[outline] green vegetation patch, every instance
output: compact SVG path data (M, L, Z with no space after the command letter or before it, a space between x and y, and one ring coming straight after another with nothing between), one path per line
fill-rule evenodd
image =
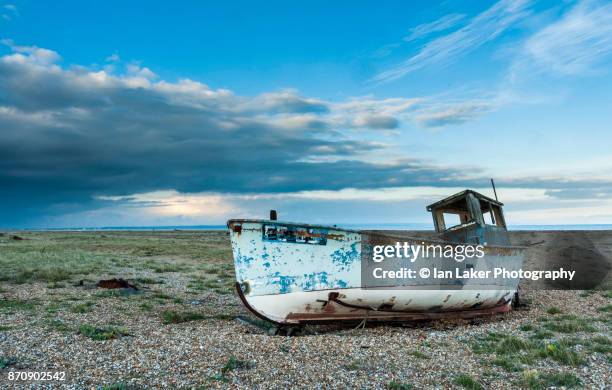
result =
M540 373L536 370L527 370L522 373L522 375L518 385L524 388L535 390L546 389L552 387L576 388L581 386L582 382L577 376L570 372L552 373Z
M495 354L496 358L493 364L500 366L510 371L515 371L518 363L531 364L540 359L551 359L563 364L574 366L578 366L584 364L584 357L573 349L574 344L563 339L557 341L547 342L532 338L525 339L520 337L498 333L491 333L483 337L477 338L472 345L472 350L478 354Z
M533 331L535 328L533 324L529 323L525 324L523 324L518 328L522 331Z
M188 311L179 312L177 311L168 310L163 312L162 313L162 320L164 324L174 324L187 322L192 321L207 319L208 317L200 313Z
M165 303L166 301L170 301L175 299L175 297L159 291L153 291L149 296L149 298L153 299L159 302L160 303Z
M454 378L454 383L459 386L465 389L474 390L481 390L484 388L483 387L476 379L469 375L465 374L462 374Z
M140 388L137 386L128 384L121 382L117 383L116 383L99 387L100 389L105 390L137 390Z
M569 345L560 340L560 341L551 343L547 343L544 348L537 351L537 356L545 358L549 358L563 364L571 366L578 366L584 364L585 361L583 356L570 348L574 345Z
M180 272L189 270L189 266L173 263L154 263L151 265L151 269L156 273L161 273Z
M89 301L87 302L75 305L70 308L71 313L79 313L79 314L91 312L93 307L95 306L94 302Z
M610 313L612 313L612 304L610 304L601 307L597 309L599 312Z
M547 309L547 313L553 315L560 314L561 312L561 310L559 308L555 307L551 307Z
M611 339L607 337L602 335L599 335L592 338L591 341L598 344L606 345L610 345L612 344L612 340Z
M414 385L405 382L395 381L395 380L390 382L387 386L389 390L410 390L414 389Z
M9 299L2 299L0 302L0 312L9 313L13 313L17 311L30 311L35 309L37 302L33 300Z
M612 354L612 340L605 336L602 335L591 338L591 343L588 349L593 352L607 354Z
M515 336L500 334L502 333L491 332L484 336L476 338L474 343L472 345L473 352L477 354L494 354L494 353L502 355L509 354L514 354L524 350L528 350L530 345L527 340L524 340Z
M430 359L430 356L418 350L415 350L410 352L411 355L419 359Z
M211 290L219 294L231 294L233 290L235 281L233 276L220 276L222 277L215 276L215 278L205 277L195 277L191 279L187 286L189 288L196 291L207 291Z
M144 294L141 290L130 288L119 288L117 289L109 289L95 293L95 296L101 298L111 298L116 297L114 298L130 297Z
M555 337L555 334L551 331L543 329L537 329L533 334L529 336L532 339L540 340L551 339Z
M97 279L103 276L124 274L125 268L152 270L157 273L176 272L190 272L201 267L212 274L214 272L223 276L232 271L232 254L227 233L222 231L200 232L135 232L106 232L102 235L98 232L27 232L19 233L25 240L3 240L0 255L0 280L15 283L46 282L49 288L61 288L64 281L77 278L82 279L90 275ZM160 284L151 278L143 278L142 284Z
M231 371L239 369L250 369L254 367L254 363L249 361L239 359L233 356L231 356L226 363L221 369L221 374L224 375Z
M514 358L506 356L502 356L491 361L491 364L500 367L509 372L517 372L521 370L520 364L517 363Z
M62 321L58 319L49 319L45 321L45 324L49 327L57 331L62 332L67 332L71 330L71 329L67 324Z
M0 369L4 369L9 367L15 364L16 363L15 359L2 356L0 356Z
M113 326L97 327L90 325L84 324L79 327L79 333L85 336L97 341L101 341L113 339L128 335L124 328L118 328Z
M565 315L561 316L555 317L555 319L544 323L544 328L551 331L562 333L592 332L596 330L592 324L595 320L587 318L583 318L573 315Z
M101 254L93 253L71 245L49 239L48 236L20 241L12 241L3 246L3 250L0 254L0 280L20 284L38 281L50 283L51 288L60 287L59 283L70 279L76 275L83 275L108 269L110 264L107 257Z
M227 375L231 372L235 370L246 369L250 369L255 366L253 362L239 359L232 355L221 369L219 373L210 378L214 380L226 382L227 380Z
M365 361L357 359L358 360L352 360L352 361L348 363L343 365L344 368L349 371L360 371L365 370L367 369L367 365Z
M145 278L137 278L133 280L136 283L140 285L163 284L165 283L165 281L160 279L149 278L143 277Z

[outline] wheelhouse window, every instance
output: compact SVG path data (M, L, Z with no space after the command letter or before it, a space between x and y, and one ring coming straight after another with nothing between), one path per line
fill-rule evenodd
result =
M461 220L466 218L462 218L463 214L445 212L444 214L443 212L444 223L448 230L449 229L458 226L463 225L461 224L466 223Z
M506 228L505 221L503 215L502 209L498 205L487 203L482 208L484 223L487 225L502 227Z

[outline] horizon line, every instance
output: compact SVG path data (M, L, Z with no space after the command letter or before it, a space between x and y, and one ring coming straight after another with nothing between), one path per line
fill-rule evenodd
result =
M227 230L226 224L199 224L197 225L144 225L122 226L101 226L97 227L93 226L53 227L28 227L22 228L12 227L0 227L0 232L20 231L25 232L64 231L132 231L157 230ZM508 230L524 230L522 228L541 228L538 230L556 230L552 228L558 228L562 230L570 230L569 227L590 227L599 229L576 229L579 230L612 230L612 223L570 224L514 224L508 225ZM361 226L366 227L411 227L411 230L433 230L433 223L418 223L361 223L339 224L329 224L330 227L345 228L353 228ZM277 221L281 223L289 221ZM322 225L329 225L323 223Z

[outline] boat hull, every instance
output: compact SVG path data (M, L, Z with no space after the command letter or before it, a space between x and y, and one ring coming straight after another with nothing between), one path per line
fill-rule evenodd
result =
M330 227L257 220L233 220L228 222L236 271L237 290L245 305L258 316L279 324L317 323L354 320L403 321L449 317L466 318L508 311L518 283L498 283L489 279L469 286L464 280L431 281L426 283L407 280L384 283L378 286L365 285L362 275L370 270L365 267L369 249L373 244L406 241L421 245L427 243L420 239L405 237L400 238L380 233L354 231ZM523 250L518 247L485 247L486 262L510 265L514 268L522 266ZM432 259L433 263L443 268L442 259Z

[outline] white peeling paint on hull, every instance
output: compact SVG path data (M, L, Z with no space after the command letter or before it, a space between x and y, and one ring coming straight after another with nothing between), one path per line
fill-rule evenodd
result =
M499 311L506 311L518 285L489 286L473 286L469 289L439 286L412 285L404 281L400 289L364 289L362 285L362 245L369 245L377 240L389 241L398 240L422 244L421 239L397 238L330 227L261 220L230 220L229 225L237 280L244 303L258 315L279 323L293 323L365 318L391 319L395 317L416 318L419 312L426 318L433 318L438 313L453 313L463 311L480 311L495 308ZM522 265L523 257L522 248L486 248L489 263Z

